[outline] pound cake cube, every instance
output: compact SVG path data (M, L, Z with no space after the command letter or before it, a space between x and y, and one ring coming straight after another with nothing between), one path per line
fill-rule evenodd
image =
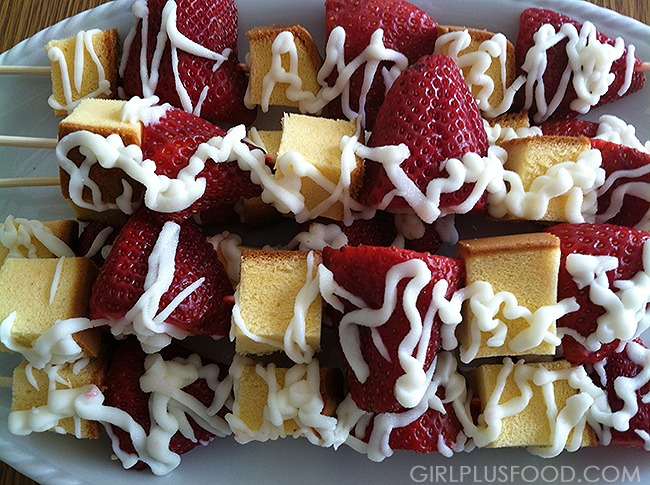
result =
M114 98L117 93L118 63L118 33L116 29L101 31L96 29L88 32L80 32L77 36L61 40L52 40L46 44L45 49L50 56L54 49L59 49L65 60L67 76L67 83L62 74L62 67L56 57L50 57L52 70L51 74L52 82L52 99L54 105L66 107L66 109L55 109L55 116L64 116L76 106L81 99L85 99L89 97L106 99ZM83 52L83 68L80 89L76 87L74 80L78 66L75 61L78 52ZM97 64L85 43L84 36L89 36L92 48L99 64ZM99 83L103 80L108 82L107 88L103 90ZM70 98L67 99L65 91L70 89ZM83 50L77 51L78 46L83 46Z
M278 160L289 152L296 152L302 156L306 162L312 165L327 179L336 185L341 178L341 159L342 155L341 140L344 136L354 136L356 132L355 121L336 120L297 114L285 114L282 120L282 137L277 156ZM332 194L308 177L302 177L300 192L305 200L306 208L311 211ZM350 176L350 185L349 189L351 196L355 195L361 183L363 171L363 161L355 156L356 165ZM344 212L343 204L340 200L334 202L331 206L318 215L339 221L343 220ZM276 161L276 177L293 176L281 172Z
M502 291L510 292L516 297L518 305L523 306L534 312L541 307L557 303L557 286L560 261L560 239L548 233L501 236L461 241L459 245L459 258L463 260L466 268L466 286L478 281L485 281L490 283L495 294ZM521 352L514 352L509 346L509 342L522 331L530 327L524 317L512 320L506 318L500 312L495 316L506 324L508 331L504 344L498 347L488 346L487 341L492 335L486 332L481 333L481 339L476 358L533 354L542 355L554 355L556 349L554 345L545 341L532 349ZM465 305L463 319L458 328L458 338L462 346L469 347L471 340L471 324L473 316L469 305ZM549 328L549 332L556 336L556 325L554 321Z
M505 73L505 85L509 86L514 82L516 75L515 48L510 41L506 41L506 54L505 69L503 73L499 58L494 58L485 74L491 78L494 82L494 90L488 99L490 106L498 106L502 101L505 94L503 78ZM438 37L448 33L466 30L469 34L471 39L469 46L460 52L459 55L469 54L478 51L482 43L491 39L495 34L486 30L467 28L459 26L447 26L437 25ZM476 96L483 87L476 85L471 85L472 95ZM463 74L466 78L472 66L462 67ZM439 52L445 55L449 53L448 48L444 48Z
M271 69L273 60L272 47L275 40L280 33L288 31L292 34L297 54L297 73L302 82L301 89L315 94L321 89L317 77L322 64L322 60L317 47L310 33L300 25L285 26L279 25L255 27L247 32L250 44L250 51L249 62L250 66L249 85L249 100L251 104L258 105L265 103L263 96L263 79ZM268 106L280 106L295 107L299 106L299 101L288 100L286 93L288 83L276 83L268 100ZM281 56L281 63L284 70L290 73L290 57L287 52Z
M562 136L535 136L526 138L518 138L503 142L501 146L507 151L508 157L504 167L516 173L520 176L524 190L528 191L535 179L543 175L554 165L569 161L575 162L582 153L592 148L589 139L583 136L578 137ZM550 200L546 213L538 220L560 222L569 222L565 211L569 196L565 194Z
M241 374L234 386L234 398L235 402L234 411L237 418L252 432L259 432L268 420L268 413L264 411L269 402L269 387L267 382L260 374L255 364L250 362L242 368ZM319 367L320 379L320 396L324 404L321 414L325 416L335 416L335 411L343 396L343 377L340 369ZM280 367L265 367L257 363L265 373L274 368L277 392L285 388L285 378L289 369ZM301 431L301 424L294 419L286 419L283 423L283 428L280 432L281 436L295 436ZM305 363L299 366L306 367Z
M28 369L26 360L14 369L13 378L11 412L26 412L39 413L39 408L43 409L48 406L49 390L51 385L50 378L45 370ZM102 352L99 357L90 359L87 365L77 372L73 371L74 364L69 363L57 367L60 380L70 385L68 386L58 381L54 385L57 390L81 388L92 384L102 390L107 369L107 360ZM99 438L102 426L99 422L82 419L71 416L61 418L51 431L74 435L78 438L95 439ZM28 373L32 374L37 387L34 387L28 378Z
M272 345L265 342L257 341L243 333L239 326L234 325L235 347L237 353L262 355L275 352L283 348L284 337L294 314L294 308L296 297L305 284L308 276L308 253L296 251L254 250L242 250L240 280L238 294L241 317L248 331L257 337L271 340L277 345ZM316 351L320 349L321 324L322 320L322 300L320 293L310 305L305 315L304 329L306 344ZM312 270L312 278L316 273L316 266Z
M498 438L486 446L492 448L540 446L551 446L551 428L547 416L548 408L541 388L528 380L532 390L532 396L526 406L521 412L503 418L501 431ZM480 413L483 413L488 402L497 385L497 380L504 364L486 364L478 367L472 371L471 380L473 388L481 403ZM524 366L535 369L542 368L553 371L571 368L571 364L566 361L557 361L538 363L517 363L513 372L508 375L503 391L497 404L501 405L510 400L521 396L522 392L516 383L514 375L518 366ZM554 401L558 413L564 408L568 399L572 396L576 395L579 391L571 387L566 379L557 379L552 382ZM583 432L581 446L597 446L596 436L592 428L586 425ZM571 442L572 430L567 443Z
M511 113L507 113L488 120L489 125L494 126L498 124L504 129L510 128L516 131L521 128L530 128L530 121L527 110Z
M141 146L143 127L141 122L130 122L122 120L122 111L125 101L96 99L86 99L81 102L73 112L59 123L58 134L59 140L73 132L84 130L106 137L112 134L116 134L120 136L125 146L132 145ZM95 163L90 169L89 178L100 186L102 194L102 201L114 203L123 192L123 181L127 182L133 189L133 200L138 200L142 198L144 191L144 187L129 176L120 168L106 169ZM63 196L70 202L79 220L84 221L98 220L113 225L122 225L126 218L119 210L113 210L98 212L85 208L79 207L71 202L69 189L70 177L66 170L60 169L61 188ZM82 165L84 158L77 149L73 149L67 156L78 166ZM83 193L83 199L88 202L92 201L91 190L85 187Z
M57 321L78 317L88 317L91 289L98 271L91 259L80 257L58 259L54 258L38 259L7 259L0 269L0 322L16 311L16 317L10 334L18 345L27 347ZM89 329L75 334L74 338L87 356L96 356L99 351L101 336L100 329Z
M77 240L79 230L79 226L78 222L74 220L40 221L8 218L3 224L0 224L0 233L25 231L31 235L30 242L31 247L27 247L23 243L16 247L7 247L3 245L9 241L3 240L0 244L0 264L1 266L11 251L17 251L21 256L25 258L29 257L30 249L34 254L36 258L54 258L57 256L45 246L36 233L43 229L66 245L70 248L74 247ZM7 224L12 224L13 227L7 227Z

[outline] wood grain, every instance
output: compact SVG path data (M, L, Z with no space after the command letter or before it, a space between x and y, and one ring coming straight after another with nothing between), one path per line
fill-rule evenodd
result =
M22 40L59 21L80 12L108 2L105 0L0 0L0 52L4 52ZM588 0L595 4L605 7L641 21L647 24L650 23L650 3L646 0ZM0 462L0 484L7 485L37 485L34 481L28 479L5 464Z

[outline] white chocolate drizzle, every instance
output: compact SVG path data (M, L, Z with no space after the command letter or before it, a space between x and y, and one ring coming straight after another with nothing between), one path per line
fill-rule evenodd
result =
M151 27L149 23L148 6L146 0L137 0L132 7L135 18L135 22L125 41L123 55L120 67L120 76L124 75L131 48L137 32L137 26L141 21L141 50L139 54L140 74L142 82L142 90L145 97L154 96L159 80L159 71L167 42L169 42L172 69L174 77L174 84L183 109L189 113L200 116L203 103L207 97L210 89L208 85L204 86L197 100L192 100L179 74L178 52L181 51L214 62L212 72L216 71L232 55L232 49L227 48L221 53L213 51L191 40L180 32L177 25L177 5L175 1L170 0L165 3L162 13L162 19L150 65L147 61L148 43L148 32Z
M234 399L232 411L224 417L232 429L236 441L243 444L252 441L259 441L263 442L287 436L285 422L292 419L299 428L291 435L295 437L305 437L313 444L325 447L330 446L336 441L335 432L337 425L336 417L324 415L323 411L325 404L320 391L321 378L319 361L314 359L307 363L297 364L286 370L283 387L278 382L275 364L271 363L265 367L260 363L255 364L247 358L235 355L230 371L236 397L241 384L244 367L254 365L256 374L264 380L268 393L263 412L263 420L259 429L253 430L241 419L241 404L238 399Z
M650 325L650 316L647 309L650 299L650 245L647 240L643 246L643 269L637 272L631 280L618 280L613 283L614 289L610 288L607 272L616 269L620 263L616 257L608 256L596 256L580 254L569 254L566 259L566 268L580 289L589 287L589 300L605 309L605 313L596 319L597 327L595 332L586 337L567 329L558 330L572 336L589 351L597 351L602 345L618 339L625 341L631 340L642 334Z
M465 414L466 384L464 377L457 371L456 358L449 352L442 352L437 355L430 371L428 387L420 402L415 406L405 411L392 413L383 413L375 415L359 410L349 395L337 408L339 435L344 436L344 431L350 432L345 443L357 451L367 455L370 460L377 462L382 461L393 454L393 450L390 446L390 436L393 430L408 426L422 417L428 410L432 409L445 414L444 404L452 403L453 409ZM466 444L467 436L461 431L450 447L445 443L442 434L438 440L438 452L448 457L455 452L462 451ZM371 419L373 426L368 442L362 440ZM445 398L441 399L436 393L442 387L445 391Z
M52 230L39 221L19 218L14 218L10 214L0 226L0 244L8 249L7 257L14 258L22 258L23 254L20 250L21 247L25 248L27 253L27 258L36 258L37 256L34 240L38 241L56 257L72 257L75 255L73 250L63 241L53 234Z
M221 257L223 263L229 278L235 287L240 278L241 252L242 240L240 236L226 231L208 238L208 240Z
M349 120L358 119L361 126L365 126L365 108L367 96L381 63L387 62L392 64L389 70L383 66L381 72L387 91L399 75L409 65L406 56L385 46L383 42L383 29L378 29L373 32L368 46L355 58L346 64L345 59L345 45L346 33L344 27L338 26L330 33L325 49L325 60L316 77L322 88L316 94L302 90L302 81L298 74L298 55L293 34L287 31L280 33L272 44L272 66L270 71L266 73L263 82L263 96L261 102L262 111L266 112L269 106L270 96L277 83L288 83L286 94L288 100L299 102L300 112L318 114L331 101L340 96L344 115ZM355 72L363 68L364 75L357 113L350 107L350 79ZM290 63L288 72L282 66L282 55L289 55ZM337 79L333 86L328 85L327 80L336 71ZM247 91L246 100L248 106L252 108Z
M318 272L315 261L314 252L310 251L306 256L307 268L304 285L299 290L294 301L294 311L291 319L287 325L282 341L254 334L248 327L240 312L239 287L235 291L235 302L232 312L232 324L230 335L231 340L235 339L235 327L241 331L243 335L254 341L266 344L272 348L284 351L291 360L299 364L304 363L309 363L312 359L316 350L306 340L306 319L307 313L312 304L317 304L320 299Z
M363 383L369 378L370 370L361 353L359 331L360 326L368 327L373 335L373 343L381 354L388 357L376 329L388 321L399 303L403 308L410 328L397 350L399 362L394 363L401 367L404 372L396 381L394 391L395 398L403 406L409 408L416 406L422 399L430 381L425 368L425 359L436 314L445 323L455 325L461 321L460 302L452 297L451 301L445 298L449 283L442 278L433 285L431 300L423 316L416 307L417 300L423 289L432 281L432 274L424 261L417 259L413 259L398 264L389 269L386 276L384 292L384 301L379 309L369 308L362 299L343 289L334 279L333 273L322 264L319 268L319 273L321 292L325 301L341 312L344 308L341 298L345 298L357 308L345 314L339 325L339 338L344 356L359 382ZM400 302L397 298L397 285L402 280L408 280ZM443 331L443 349L446 340Z
M92 38L102 32L97 29L86 31L81 31L76 35L74 52L72 63L73 80L70 79L68 61L63 51L58 47L50 47L47 52L48 57L53 67L58 63L61 79L64 102L59 102L53 93L49 98L48 103L53 109L71 112L83 99L94 98L103 95L110 95L113 89L106 77L105 70L94 48ZM97 85L94 91L87 93L81 93L84 72L88 69L85 65L85 58L87 52L90 57L97 71ZM80 97L74 100L73 87Z
M459 67L470 90L474 93L476 87L478 90L475 95L479 109L489 118L493 118L508 111L512 105L516 93L525 83L525 77L518 77L511 85L507 87L507 65L508 57L507 46L508 42L505 36L499 32L489 39L482 42L475 51L465 52L472 40L471 34L466 30L445 33L438 37L435 45L434 52L449 55ZM489 99L495 91L495 80L486 73L494 62L498 63L501 80L501 88L503 96L498 105L493 106Z
M502 291L495 294L491 284L485 281L477 281L458 291L467 302L469 318L465 321L469 328L469 342L460 346L460 360L465 363L471 362L477 355L484 333L491 335L486 342L489 347L500 347L504 346L509 350L518 354L522 354L540 345L544 342L557 347L561 342L555 331L555 322L563 316L580 308L573 297L554 304L542 306L533 312L529 309L518 304L516 296L510 292ZM529 326L513 336L509 330L507 323L496 317L499 313L509 320L524 319Z
M217 436L225 436L231 433L226 421L217 414L231 398L232 380L228 375L223 381L219 381L219 367L215 364L203 365L199 356L194 354L186 359L178 358L165 362L158 353L147 357L145 361L145 372L140 379L142 392L150 393L149 406L151 424L148 434L127 412L120 409L104 405L104 396L96 385L90 384L79 388L58 390L54 388L54 379L50 379L47 405L32 410L11 412L9 416L9 428L12 433L22 435L50 429L61 419L72 416L77 423L79 418L102 422L113 441L113 450L126 468L130 468L140 461L147 463L155 475L166 475L180 464L180 456L169 449L169 443L173 435L180 431L183 436L193 442L197 441L188 417L192 418L200 427ZM181 390L201 378L205 379L208 385L214 392L213 402L207 407L193 396ZM129 454L121 450L118 439L110 429L111 424L129 433L137 454Z
M488 142L491 145L499 144L512 139L520 138L524 138L543 135L542 129L536 126L516 128L516 130L510 127L504 127L497 123L493 126L484 118L483 123L484 128L486 131Z
M144 291L132 309L127 312L124 317L110 321L111 332L116 336L136 335L146 353L153 353L158 351L171 343L172 338L183 339L188 336L188 332L166 321L176 308L204 283L205 278L201 277L187 286L162 310L158 311L162 297L169 289L174 279L176 255L180 232L180 226L174 222L169 221L164 224L148 260L148 267L144 285Z
M570 103L570 108L579 113L585 113L599 102L614 81L616 75L611 72L612 64L624 54L625 45L621 38L617 38L613 45L599 42L596 36L597 32L595 26L590 22L585 22L579 31L570 23L563 24L558 32L551 24L544 24L533 36L534 44L527 53L522 68L527 74L525 89L526 98L525 109L529 109L535 101L537 110L533 119L538 123L547 119L555 112L565 95L570 81L578 97ZM561 75L561 81L555 94L547 101L543 77L547 68L547 50L568 38L565 50L568 60L567 68ZM629 45L626 60L626 80L617 95L622 96L629 88L631 76L630 67L634 65L634 56L629 54L631 50Z

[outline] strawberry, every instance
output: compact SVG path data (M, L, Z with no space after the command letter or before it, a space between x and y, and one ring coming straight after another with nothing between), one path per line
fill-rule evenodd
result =
M612 256L618 258L619 264L617 268L606 273L611 289L615 281L632 279L643 267L642 255L645 241L650 238L650 234L626 227L607 224L560 224L546 229L560 239L561 255L558 283L558 300L575 297L580 307L577 311L569 313L558 320L558 326L571 329L586 337L596 331L598 318L605 313L605 309L591 301L589 294L589 286L579 289L573 278L566 268L566 259L568 254L580 254L598 256ZM565 335L561 341L566 359L575 364L591 363L599 361L614 352L619 344L618 340L603 344L600 349L594 352L589 351L569 335Z
M597 135L599 124L595 122L573 118L571 119L566 119L546 121L540 124L543 134L547 136L585 136L591 138L595 137Z
M441 437L446 447L451 448L455 444L459 434L463 429L462 425L456 415L451 404L445 402L444 407L446 412L444 414L435 409L429 409L417 419L406 426L393 428L390 434L389 443L390 448L394 450L409 450L421 453L440 452L439 446ZM365 436L361 440L368 443L374 427L374 416L366 430Z
M237 46L238 15L235 0L176 0L176 29L191 41L221 55L227 48L232 51L225 61L215 70L216 61L186 52L180 48L176 51L178 56L177 67L175 67L169 40L165 34L166 42L158 70L159 76L154 92L162 101L198 114L207 119L229 124L251 124L256 114L244 106L244 96L247 86L247 75L238 67ZM127 54L126 63L121 77L122 87L126 96L143 96L140 59L142 48L142 37L143 21L139 20L135 35ZM151 67L157 40L163 20L163 10L168 4L167 0L147 0L147 67L150 77L154 72ZM182 101L179 92L185 90L190 104Z
M230 325L230 304L223 299L233 294L233 289L225 270L211 244L207 242L198 225L190 219L180 222L180 232L176 255L173 281L161 299L158 311L163 310L180 292L200 278L206 278L201 285L178 305L165 321L193 334L205 334L220 338L228 333ZM130 218L120 232L93 286L90 302L90 315L92 319L104 318L118 320L124 317L134 306L143 293L149 266L149 259L163 227L164 219L149 210L140 210Z
M520 18L520 27L516 45L516 63L520 75L526 72L521 68L528 52L534 44L534 34L545 24L551 24L558 32L563 24L572 24L580 31L582 24L569 17L550 10L537 8L530 8L523 11ZM544 89L547 103L548 103L558 90L565 69L568 63L568 59L565 49L567 43L566 39L547 50L548 61L543 75ZM621 97L618 93L624 83L625 78L627 47L622 56L613 63L610 72L615 74L615 78L604 95L600 99L596 107L615 100ZM552 114L552 118L562 118L575 116L577 113L571 109L570 105L573 100L577 99L577 95L572 83L570 81L565 94L556 110ZM632 76L631 84L623 96L630 94L641 89L645 83L644 73L635 71ZM599 42L614 45L615 40L598 31L596 37ZM534 101L528 112L533 116L537 111L537 107ZM635 58L635 66L641 65L640 61ZM523 88L519 93L524 94Z
M604 365L605 382L594 372L591 377L606 391L609 404L612 412L617 412L624 408L625 403L615 388L615 382L619 377L626 378L634 378L644 370L645 365L641 365L637 362L648 362L648 350L640 339L636 339L632 342L628 342L621 351L612 353L607 359ZM643 397L650 392L650 383L645 382L640 389L636 390L636 401L638 409L634 416L630 419L628 431L621 431L611 428L611 445L634 447L644 449L645 441L636 431L650 432L650 403L643 401Z
M341 26L346 32L344 62L348 64L359 55L369 45L372 34L378 29L383 29L383 42L386 47L398 51L407 57L409 65L423 55L432 52L437 38L436 21L425 12L403 0L325 0L326 34L328 39L334 27ZM367 97L365 106L366 128L372 131L378 109L384 98L386 88L381 73L382 67L392 67L385 62L380 64ZM363 68L359 68L350 80L350 106L356 113L359 109L359 100L364 80ZM338 99L328 105L329 115L335 118L344 118L341 104Z
M400 166L423 193L429 184L433 179L449 176L442 169L443 163L449 158L460 158L468 152L474 152L482 156L486 156L488 145L487 137L476 101L469 90L458 67L448 55L432 54L423 57L403 71L388 92L378 114L374 130L367 144L371 147L404 144L410 149L410 156ZM374 161L366 161L364 177L358 200L366 205L377 206L394 187L382 165ZM464 184L460 189L452 193L441 194L440 208L451 207L465 201L473 188L473 184ZM407 205L404 199L396 196L389 205L387 210L403 210ZM485 197L474 208L479 209L485 205Z
M127 412L148 433L151 426L151 416L149 406L150 393L146 393L141 389L140 378L145 372L145 360L147 356L135 339L126 339L118 345L111 358L105 382L105 405L115 407ZM192 441L185 437L179 432L173 435L169 444L170 451L179 454L184 454L201 444L205 445L213 439L215 435L198 425L191 416L187 416L195 435L196 441ZM204 378L200 378L182 390L193 396L206 406L210 406L214 397L214 392L208 385ZM129 432L111 424L112 431L118 440L120 449L127 453L136 454ZM170 360L176 357L188 358L190 352L178 346L172 345L161 352L163 359ZM220 381L226 377L227 369L221 366L219 378ZM142 469L147 466L141 460L133 468Z
M650 208L650 170L644 174L619 178L603 193L599 193L598 202L598 214L606 213L611 203L612 196L616 189L625 184L634 184L638 187L636 193L642 196L627 195L623 198L621 208L611 217L599 217L598 221L631 227L647 227L649 223L647 213ZM592 148L600 150L602 157L602 167L606 173L606 185L609 178L617 175L622 171L630 171L645 168L650 169L650 154L638 150L630 147L598 139L591 139Z
M82 231L77 242L75 253L79 256L89 257L94 262L96 266L101 267L105 259L103 254L104 248L110 247L111 244L115 239L119 231L119 228L111 226L105 223L97 221L91 221Z
M143 133L142 148L144 158L153 160L156 164L156 174L176 178L181 170L189 164L190 159L195 153L200 144L207 142L214 137L227 135L223 129L201 118L177 109L169 109L159 121L145 126ZM200 199L178 215L183 216L212 209L226 211L242 198L251 198L261 194L261 187L251 181L249 172L240 169L236 161L229 161L217 163L208 158L205 168L197 175L206 179L206 190Z
M416 310L423 318L429 306L433 287L440 280L445 279L449 283L446 298L461 286L463 273L461 263L454 259L390 247L359 246L345 246L341 249L323 248L323 265L332 272L336 284L363 300L368 309L380 309L384 303L387 272L396 265L414 259L423 261L431 272L432 276L417 298ZM375 413L390 412L402 409L395 395L395 385L398 378L404 374L398 355L398 348L412 327L402 302L404 290L411 278L403 278L396 286L397 297L395 309L386 322L376 327L376 332L366 325L357 325L359 337L358 342L361 355L369 369L369 376L361 383L350 363L350 355L344 351L347 381L352 398L360 409ZM440 321L436 315L432 326L423 366L425 373L441 346ZM349 313L357 308L350 302L345 302L345 312ZM383 344L384 356L377 346L379 339ZM344 328L339 325L340 335ZM348 342L342 342L343 348Z

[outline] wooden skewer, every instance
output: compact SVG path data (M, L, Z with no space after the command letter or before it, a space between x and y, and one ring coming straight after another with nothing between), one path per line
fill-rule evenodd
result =
M13 383L13 379L10 377L0 377L0 388L3 387L12 387Z
M0 65L0 74L15 75L50 75L51 71L51 66L20 66Z
M23 187L52 186L56 186L60 185L60 178L56 176L50 177L38 177L16 178L8 178L0 179L0 188Z
M0 135L0 146L22 147L41 148L46 148L51 149L56 147L58 140L53 138L22 137L20 136L10 136Z
M650 62L643 62L636 66L634 70L638 72L650 72Z

